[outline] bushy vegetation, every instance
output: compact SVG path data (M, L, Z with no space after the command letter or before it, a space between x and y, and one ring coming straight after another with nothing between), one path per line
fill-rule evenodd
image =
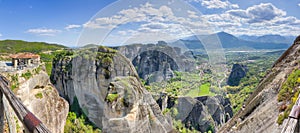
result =
M70 111L68 114L67 121L66 119L66 124L64 128L64 133L101 133L101 129L98 128L89 121L87 117L82 110L79 105L77 98L75 96L73 103L70 107Z
M300 91L298 88L298 87L300 84L300 79L299 81L300 75L300 70L294 70L288 77L287 79L283 84L279 92L278 97L278 102L282 102L285 103L285 104L281 106L288 106L285 108L281 107L283 108L279 111L283 111L282 112L278 117L277 122L278 124L282 124L284 120L284 119L288 118L289 115L299 95ZM285 105L286 103L288 105Z
M106 100L109 100L107 101L112 102L116 100L119 96L118 94L108 94L106 98Z
M45 66L47 74L50 76L52 72L53 63L51 62L45 62Z
M43 51L53 51L58 50L63 48L67 48L65 46L54 44L50 44L42 42L27 42L19 40L2 40L4 41L0 41L0 53L13 53L26 52L39 53Z
M52 62L54 58L56 55L56 54L60 53L57 51L56 52L44 53L39 53L40 57L41 57L41 61L45 63L45 65L46 71L48 75L51 75L52 67Z
M17 74L15 75L11 75L7 76L10 77L11 83L11 87L12 91L13 91L20 86L19 85L18 75Z
M53 53L55 56L51 58L54 60L58 60L63 59L67 57L71 57L75 55L75 52L71 50L62 50L58 51L55 51L57 52ZM47 57L50 58L52 57Z
M32 77L32 73L28 70L26 72L21 74L21 77L25 78L27 80Z
M45 68L48 75L50 76L52 71L53 64L53 60L59 61L57 60L62 59L63 59L67 57L74 56L75 52L71 50L58 50L54 51L49 51L46 53L42 53L44 52L39 53L40 57L41 57L41 61L45 64Z
M185 127L180 120L175 121L177 120L173 120L173 125L176 131L180 133L195 133L199 132L195 130L191 130Z
M69 112L68 115L66 122L65 129L64 128L64 133L101 133L101 130L99 129L94 129L92 125L91 125L87 122L86 121L87 118L83 115L79 116L77 116L75 112Z
M278 96L278 100L279 102L282 101L287 101L291 100L291 97L296 93L298 89L296 88L299 86L300 82L299 83L300 74L300 70L296 70L294 71L288 76L287 80L283 83L282 87L279 92Z
M39 74L41 72L42 68L41 64L40 66L39 66L33 70L34 74Z
M40 92L36 94L35 93L35 97L39 99L42 99L43 98L43 94Z

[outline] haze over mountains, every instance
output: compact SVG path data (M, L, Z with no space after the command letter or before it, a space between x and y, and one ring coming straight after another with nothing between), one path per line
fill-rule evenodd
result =
M171 41L167 41L169 45L177 47L179 46L180 47L184 46L185 48L192 49L204 49L203 42L204 39L208 39L210 40L205 42L209 45L211 41L212 42L216 43L215 42L219 41L223 48L228 49L240 49L245 50L266 49L287 49L293 42L294 36L289 36L273 35L253 36L247 35L235 36L231 34L224 32L218 32L218 33L207 35L195 35L176 40ZM12 42L16 42L19 40L2 40L0 43L7 43L8 41ZM95 44L87 44L87 45L83 47L89 47L98 46ZM3 45L5 44L0 44L0 46L7 47ZM26 42L18 42L22 44ZM106 44L101 44L104 45Z
M243 35L239 36L240 39L248 41L261 42L265 42L280 43L287 43L292 44L294 40L294 38L297 38L294 36L283 36L276 34L271 35L273 34L270 35L256 36Z
M244 35L237 37L228 33L224 32L218 32L218 33L207 35L192 36L181 39L172 43L171 45L174 45L183 44L189 49L202 49L204 48L203 43L201 40L206 39L208 39L217 41L219 41L215 39L218 37L220 41L220 42L225 49L239 48L248 49L287 49L293 41L292 41L291 37L286 37L279 35L272 35L256 36L252 36Z

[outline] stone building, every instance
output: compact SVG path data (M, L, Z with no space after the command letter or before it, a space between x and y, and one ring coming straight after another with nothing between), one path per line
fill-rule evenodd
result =
M14 68L19 68L23 69L21 68L26 67L34 65L38 65L40 62L40 55L35 54L31 53L17 53L19 54L15 54L10 56L12 59L12 64Z

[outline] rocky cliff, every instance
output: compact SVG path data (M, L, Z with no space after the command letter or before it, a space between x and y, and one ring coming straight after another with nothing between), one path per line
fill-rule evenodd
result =
M133 65L136 66L137 71L139 76L140 77L145 80L147 84L154 82L159 82L168 80L174 77L175 77L175 75L173 71L179 71L179 67L173 58L162 52L158 51L149 50L142 53L132 61Z
M167 80L174 77L173 71L191 71L195 70L195 61L193 57L193 56L185 54L180 48L168 46L165 42L160 41L158 44L148 44L146 45L138 44L115 47L119 52L131 60L133 64L137 69L137 71L140 77L147 81L147 83L155 82L159 82L163 80Z
M202 132L214 131L214 127L218 127L228 121L233 115L233 111L232 111L229 99L224 98L221 96L215 96L211 97L207 96L193 98L189 97L180 97L175 99L164 95L160 95L162 96L158 99L158 102L160 106L163 110L166 110L166 108L171 109L175 109L177 113L175 116L174 116L176 120L180 120L188 129L194 129L199 131Z
M227 81L227 84L231 86L238 86L240 82L241 79L246 76L246 75L248 71L248 70L247 66L239 64L234 64L232 68L231 72Z
M240 111L224 126L218 132L225 132L250 133L254 132L277 133L281 132L282 125L277 124L279 115L282 110L286 110L281 106L287 104L287 105L291 104L290 98L283 102L278 102L278 99L281 94L278 92L281 92L283 84L288 80L288 76L293 72L300 69L300 35L291 47L276 61L272 68L267 74L264 79L260 82L255 91L248 99L245 103L245 107ZM296 91L300 91L296 88L291 88L292 96Z
M59 133L63 133L66 120L69 109L69 104L64 99L60 97L57 91L54 86L50 82L49 77L43 69L43 65L34 69L29 69L12 73L8 73L4 74L11 82L15 93L18 98L20 98L24 105L36 116L44 123L51 132ZM22 127L21 123L16 124L15 118L18 118L12 114L7 114L6 115L11 117L10 124L14 125L18 125ZM18 128L18 126L14 126L15 129L11 129L12 131L21 132L22 129ZM11 107L8 106L8 103L6 103L6 109L12 111Z
M137 73L134 67L129 60L115 50L103 47L99 47L70 52L61 53L54 60L51 78L52 81L57 88L60 94L72 103L75 96L78 100L79 104L83 111L92 123L101 128L103 132L172 132L172 124L162 115L159 107L151 95L144 88L140 81Z

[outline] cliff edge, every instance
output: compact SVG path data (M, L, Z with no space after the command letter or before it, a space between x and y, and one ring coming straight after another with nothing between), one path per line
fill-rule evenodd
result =
M72 104L75 98L77 98L81 108L91 122L92 122L98 127L102 128L103 132L172 132L172 124L166 117L162 115L161 111L157 103L142 85L135 69L129 60L115 50L100 46L101 47L95 48L83 49L75 51L68 51L57 55L54 61L51 79L54 84L57 88L60 94Z
M240 111L234 115L232 119L223 126L218 132L249 133L260 132L271 133L278 133L282 131L282 126L286 122L285 119L281 125L279 117L283 116L283 112L288 114L286 106L291 106L293 102L292 101L289 96L294 96L299 89L299 83L289 89L289 94L285 96L285 99L281 99L284 87L283 86L289 82L289 78L296 71L300 69L300 35L291 47L276 61L273 67L261 81L253 93L248 99L245 103L245 107Z

